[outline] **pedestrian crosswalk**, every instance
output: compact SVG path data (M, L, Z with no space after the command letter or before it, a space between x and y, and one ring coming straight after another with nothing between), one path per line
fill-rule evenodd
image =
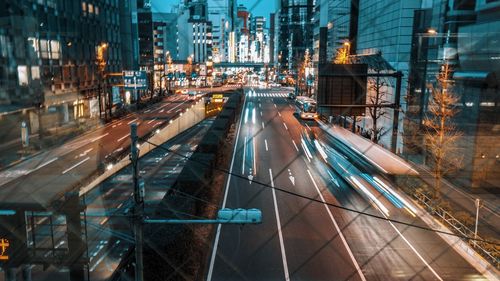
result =
M282 92L261 93L257 93L249 91L248 93L247 91L247 96L252 97L272 98L286 98L288 97L288 93Z

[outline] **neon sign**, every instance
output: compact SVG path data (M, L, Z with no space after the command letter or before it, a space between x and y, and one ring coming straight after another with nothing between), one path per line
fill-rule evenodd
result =
M0 238L0 260L9 260L9 256L7 254L7 250L10 246L9 240L8 239Z

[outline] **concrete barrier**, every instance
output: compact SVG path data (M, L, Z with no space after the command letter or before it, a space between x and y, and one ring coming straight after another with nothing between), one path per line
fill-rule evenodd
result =
M150 142L159 145L167 141L195 125L205 119L205 104L204 99L201 99L197 102L192 104L192 106L178 115L175 119L170 120L166 127L160 128L158 132L154 132L152 136L147 140ZM81 196L87 193L105 180L131 163L130 159L127 155L114 165L111 169L107 170L89 183L89 184L79 189L79 195ZM139 157L143 156L152 150L156 148L156 146L144 141L139 147L140 151Z

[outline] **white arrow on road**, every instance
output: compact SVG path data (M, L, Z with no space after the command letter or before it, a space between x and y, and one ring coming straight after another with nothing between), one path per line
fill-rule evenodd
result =
M250 174L249 176L248 174L248 179L250 184L251 184L254 176Z
M289 174L289 178L293 185L295 186L295 178L293 177L290 169L288 169Z

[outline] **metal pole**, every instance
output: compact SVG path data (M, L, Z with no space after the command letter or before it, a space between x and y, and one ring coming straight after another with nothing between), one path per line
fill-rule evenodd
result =
M135 202L134 211L134 225L135 247L135 257L136 261L135 274L135 281L143 281L143 234L142 230L143 200L140 188L138 168L139 152L137 145L138 138L137 133L137 123L130 124L131 132L131 159L133 171L134 197Z
M478 222L479 211L480 207L480 199L476 199L475 201L476 209L475 228L474 235L474 239L477 239ZM476 243L476 242L477 241L473 242Z
M396 154L397 142L398 131L399 117L400 105L401 91L402 77L403 75L401 71L398 71L396 77L397 78L396 87L395 99L394 104L395 104L394 108L393 123L393 127L391 145L391 151Z

